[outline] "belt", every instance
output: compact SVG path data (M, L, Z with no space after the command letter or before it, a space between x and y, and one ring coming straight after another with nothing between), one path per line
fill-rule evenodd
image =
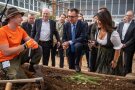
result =
M51 40L47 41L41 41L40 39L39 43L42 44L46 44L44 43L49 44L51 43Z

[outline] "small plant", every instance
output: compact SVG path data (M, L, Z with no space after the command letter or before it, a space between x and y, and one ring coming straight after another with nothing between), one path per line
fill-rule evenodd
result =
M76 82L79 84L81 83L82 84L91 83L92 84L99 85L98 81L102 79L101 78L92 76L85 75L81 73L76 73L78 74L75 74L67 78L71 81Z

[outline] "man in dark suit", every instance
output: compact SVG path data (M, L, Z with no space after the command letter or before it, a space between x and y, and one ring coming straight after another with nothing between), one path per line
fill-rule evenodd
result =
M131 11L127 11L126 15L124 16L126 16L126 20L125 23L123 22L120 23L117 29L117 30L120 35L121 41L123 44L123 48L122 46L123 50L123 56L124 58L123 59L125 63L125 74L133 72L132 71L132 63L135 47L135 22L133 20L134 15L133 11L129 10Z
M97 55L97 51L98 51L96 47L90 45L92 44L89 42L96 41L96 37L98 33L98 30L96 22L97 18L95 15L93 18L94 24L93 22L90 26L89 24L88 34L87 35L89 36L87 36L89 48L90 51L89 52L90 56L89 54L90 58L89 56L89 69L87 69L91 72L95 72L95 67Z
M31 31L35 21L35 15L34 14L30 14L29 13L27 22L23 22L22 24L22 28L26 31L29 36L31 36Z
M21 64L23 64L27 62L27 63L31 62L39 64L42 54L42 50L41 46L39 44L39 48L35 50L29 49L26 50L26 52L25 56L24 55L22 62L21 60ZM35 15L34 14L30 14L29 13L27 22L23 22L21 26L22 26L22 27L30 37L31 35L31 31L35 21ZM29 67L30 71L36 71L32 68L31 67L31 66ZM35 57L39 58L38 61L34 59L31 58L35 58ZM40 51L41 53L37 53ZM24 43L24 41L21 42ZM25 57L26 55L28 57Z
M81 70L79 66L80 59L82 52L82 45L85 40L85 26L83 22L78 20L78 15L79 11L78 10L74 8L75 9L70 9L68 12L68 16L69 22L67 22L64 24L63 33L63 48L66 49L67 49L67 53L69 62L69 69L74 69L78 72L82 71Z
M56 30L56 22L52 20L49 19L50 14L50 10L46 8L42 10L42 18L35 20L35 23L32 30L31 35L33 39L34 37L35 41L36 41L40 44L38 45L41 45L43 50L43 65L48 65L48 63L50 55L50 51L52 48L53 42L52 44L53 40L53 36L54 34L58 42L58 47L60 44L59 40L60 42L60 40L58 32ZM52 66L55 65L55 61L52 61Z
M83 45L83 51L82 56L80 62L80 68L82 64L82 59L84 54L86 54L87 66L88 68L89 66L89 51L88 44L86 43L84 44ZM87 35L88 29L88 25L87 21L85 21L82 13L79 13L78 16L78 20L80 20L84 23L86 32L86 36Z

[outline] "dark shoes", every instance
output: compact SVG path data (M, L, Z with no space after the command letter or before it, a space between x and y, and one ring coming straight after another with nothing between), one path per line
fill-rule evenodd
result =
M79 66L77 64L75 67L75 71L78 72L82 71L81 70Z

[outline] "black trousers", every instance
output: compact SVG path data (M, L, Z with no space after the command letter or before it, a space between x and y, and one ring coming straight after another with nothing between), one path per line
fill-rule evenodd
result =
M95 72L95 68L97 56L98 50L97 48L93 47L91 51L89 51L91 55L88 56L90 56L89 59L89 67L91 72Z
M60 62L59 67L62 68L64 67L64 49L62 47L58 49L58 51L60 58Z
M39 64L40 61L42 56L42 48L39 44L39 47L36 49L28 49L23 51L21 55L22 55L21 58L21 64L25 64L23 63L27 62L31 64Z
M39 45L41 45L43 53L43 60L42 58L43 62L43 65L49 66L48 65L50 55L50 51L52 48L52 42L50 41L39 41Z
M129 51L130 52L124 51L124 55L125 65L125 73L127 74L132 72L132 64L134 53L134 51L131 52Z
M62 68L64 67L64 51L61 45L58 49L58 51L60 58L60 62L59 67ZM56 52L57 48L57 44L55 44L52 49L51 52L52 66L55 66L55 58L56 54L57 50Z
M74 44L75 50L75 52L71 52L70 48L71 49L70 47L69 50L68 55L69 65L69 69L75 69L75 65L79 66L80 59L82 54L83 44L81 43L76 43Z
M52 47L51 52L51 54L52 66L55 67L55 59L57 47L57 44L56 44Z

